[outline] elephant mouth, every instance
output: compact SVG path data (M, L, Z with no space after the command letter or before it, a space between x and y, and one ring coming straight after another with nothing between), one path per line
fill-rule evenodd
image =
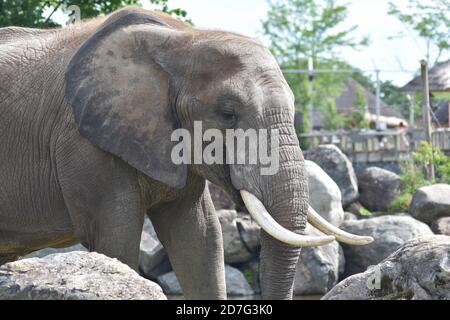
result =
M326 245L335 240L352 245L367 245L374 241L373 237L353 235L338 228L331 224L323 218L310 206L308 207L307 220L311 225L325 234L325 236L307 236L298 234L286 229L276 222L269 213L261 201L253 194L245 190L240 190L240 194L247 209L254 220L259 224L262 229L274 238L289 245L299 247L305 247Z
M291 246L305 247L326 245L335 240L344 243L352 245L367 245L374 241L373 237L366 236L362 236L351 234L340 229L331 224L323 218L309 205L308 208L307 220L311 225L325 234L325 236L319 237L315 237L300 235L286 229L277 223L268 212L261 201L256 196L245 190L239 190L232 188L231 192L228 192L232 199L239 208L245 209L262 229L276 239Z
M222 177L227 182L223 185L220 180L219 185L225 189L235 203L238 209L246 209L250 215L263 230L274 238L288 245L298 247L306 247L326 245L335 240L348 244L355 245L367 245L374 241L373 237L364 236L360 236L348 233L338 228L331 224L323 218L310 206L308 205L307 220L311 225L326 235L322 236L308 236L295 233L281 226L270 214L260 199L250 192L244 189L239 190L233 186L231 175L231 166L227 164L222 172Z

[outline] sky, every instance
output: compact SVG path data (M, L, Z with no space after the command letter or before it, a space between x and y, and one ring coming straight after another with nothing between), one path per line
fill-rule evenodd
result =
M358 27L353 34L356 37L369 36L371 41L369 46L359 51L345 48L341 53L341 57L350 64L362 70L367 70L366 74L375 79L373 70L377 69L381 70L380 76L381 80L391 80L397 85L401 86L407 83L419 69L419 60L425 58L425 43L409 32L405 26L395 18L387 14L388 0L347 0L349 15L342 27L357 25ZM248 36L257 38L268 44L262 33L261 22L266 18L269 6L266 0L169 0L169 7L174 8L179 7L186 10L190 19L200 28L210 28L234 31ZM405 33L406 37L394 40L389 40L389 36L394 36L401 32ZM145 8L153 8L148 0L142 1ZM67 20L60 12L57 17L58 22ZM400 5L404 5L408 0L393 0ZM442 58L450 58L450 53Z
M347 0L349 13L345 24L350 27L354 25L359 26L353 35L358 36L369 35L371 42L368 47L360 51L351 49L342 51L342 58L354 66L363 70L371 70L378 69L382 70L380 75L381 80L391 80L398 85L405 85L419 68L419 60L425 57L425 44L409 35L403 39L389 40L387 38L402 32L408 33L404 25L395 18L388 15L388 0ZM261 30L261 22L266 16L269 7L266 0L169 0L169 7L180 7L186 10L189 16L196 25L205 28L214 28L239 32L249 36L258 38L264 42ZM402 6L407 0L393 0ZM372 71L367 74L375 77Z

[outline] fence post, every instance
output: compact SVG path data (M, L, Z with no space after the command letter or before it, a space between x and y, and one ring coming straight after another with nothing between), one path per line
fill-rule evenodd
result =
M431 124L430 109L429 84L428 77L428 65L425 60L421 60L421 73L423 85L423 92L424 96L423 105L423 123L425 134L425 139L433 149L432 138ZM427 178L433 180L435 176L433 163L430 163L427 167Z

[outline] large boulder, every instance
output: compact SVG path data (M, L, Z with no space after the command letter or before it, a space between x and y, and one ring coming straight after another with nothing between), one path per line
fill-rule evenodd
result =
M249 296L254 294L254 292L241 271L235 268L225 264L226 287L227 289L227 295L232 296ZM177 278L173 271L158 277L158 282L161 286L165 294L170 295L183 295L182 290Z
M391 300L397 299L410 300L450 300L450 237L441 235L435 235L413 239L409 241L378 265L370 267L366 272L354 275L341 282L321 299L325 300L372 300L376 299Z
M231 198L226 192L216 185L208 181L207 182L207 186L208 186L212 201L216 210L232 210L236 209L236 206L234 202Z
M424 187L421 188L414 193L409 212L415 218L428 224L430 224L439 218L443 217L450 216L450 185L444 184L437 184Z
M77 244L69 247L59 248L46 248L35 251L26 255L27 256L21 257L21 259L38 258L42 258L49 255L59 253L66 253L76 251L82 251L86 252L88 251L84 246L80 244Z
M377 264L384 259L410 239L422 236L432 235L433 233L427 225L409 216L404 215L400 216L389 215L359 220L347 220L341 225L341 229L353 234L370 236L374 238L374 242L368 245L358 246L342 244L344 251L346 261L345 268L345 275L347 276L365 271L368 266Z
M322 145L310 150L305 151L304 154L305 159L312 161L319 165L336 183L340 187L342 198L342 203L344 207L358 199L358 187L357 178L353 168L352 164L348 158L339 148L334 145Z
M347 220L358 220L358 218L356 214L349 212L344 212L344 221Z
M344 220L344 211L342 207L341 194L340 190L336 183L329 177L327 173L320 168L316 163L306 160L305 163L306 170L308 174L309 194L309 203L320 215L335 226L340 226Z
M155 279L159 276L168 272L171 270L171 265L167 254L164 248L158 238L155 231L153 226L150 220L146 216L144 223L143 229L141 237L139 260L139 269L143 276L150 279Z
M371 211L388 211L390 205L400 194L400 177L396 174L390 171L376 167L369 167L358 177L360 196L359 200L363 206Z
M165 300L166 298L158 285L140 276L130 268L119 261L94 252L86 252L77 251L73 252L49 255L42 258L31 258L8 263L0 267L0 300L5 299L57 300L94 300L98 299L105 300L121 300L140 299Z
M250 216L242 214L238 214L235 210L221 210L217 211L221 225L225 258L225 262L230 264L243 263L250 260L257 255L260 244L260 228L256 223L251 221Z
M437 220L432 223L431 228L434 233L439 234L450 236L450 217L444 217Z
M299 260L297 264L294 285L294 294L298 296L311 295L317 295L324 294L336 285L338 281L339 275L343 270L345 261L340 245L336 241L328 245L316 247L308 247L302 248ZM312 236L320 236L324 234L308 226L307 227L304 234Z
M170 271L171 267L169 259L162 245L158 239L156 233L150 220L146 217L144 221L143 231L142 231L140 247L139 264L139 270L144 277L151 279L155 279L160 275L164 274ZM51 254L59 253L63 253L75 251L88 251L85 247L79 244L73 246L62 248L45 248L31 253L23 257L22 259L32 258L36 257L41 258Z

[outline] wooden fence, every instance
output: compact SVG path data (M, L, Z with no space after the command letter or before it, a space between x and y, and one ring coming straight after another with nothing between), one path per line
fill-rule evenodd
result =
M333 144L337 146L354 162L396 162L407 159L412 151L418 150L421 141L425 139L423 130L411 130L407 131L401 130L391 130L381 131L367 130L365 131L339 131L329 132L323 131L305 134L301 134L300 137L308 141L307 145L310 148L323 144ZM450 128L441 128L433 130L432 137L433 147L438 148L450 155Z

